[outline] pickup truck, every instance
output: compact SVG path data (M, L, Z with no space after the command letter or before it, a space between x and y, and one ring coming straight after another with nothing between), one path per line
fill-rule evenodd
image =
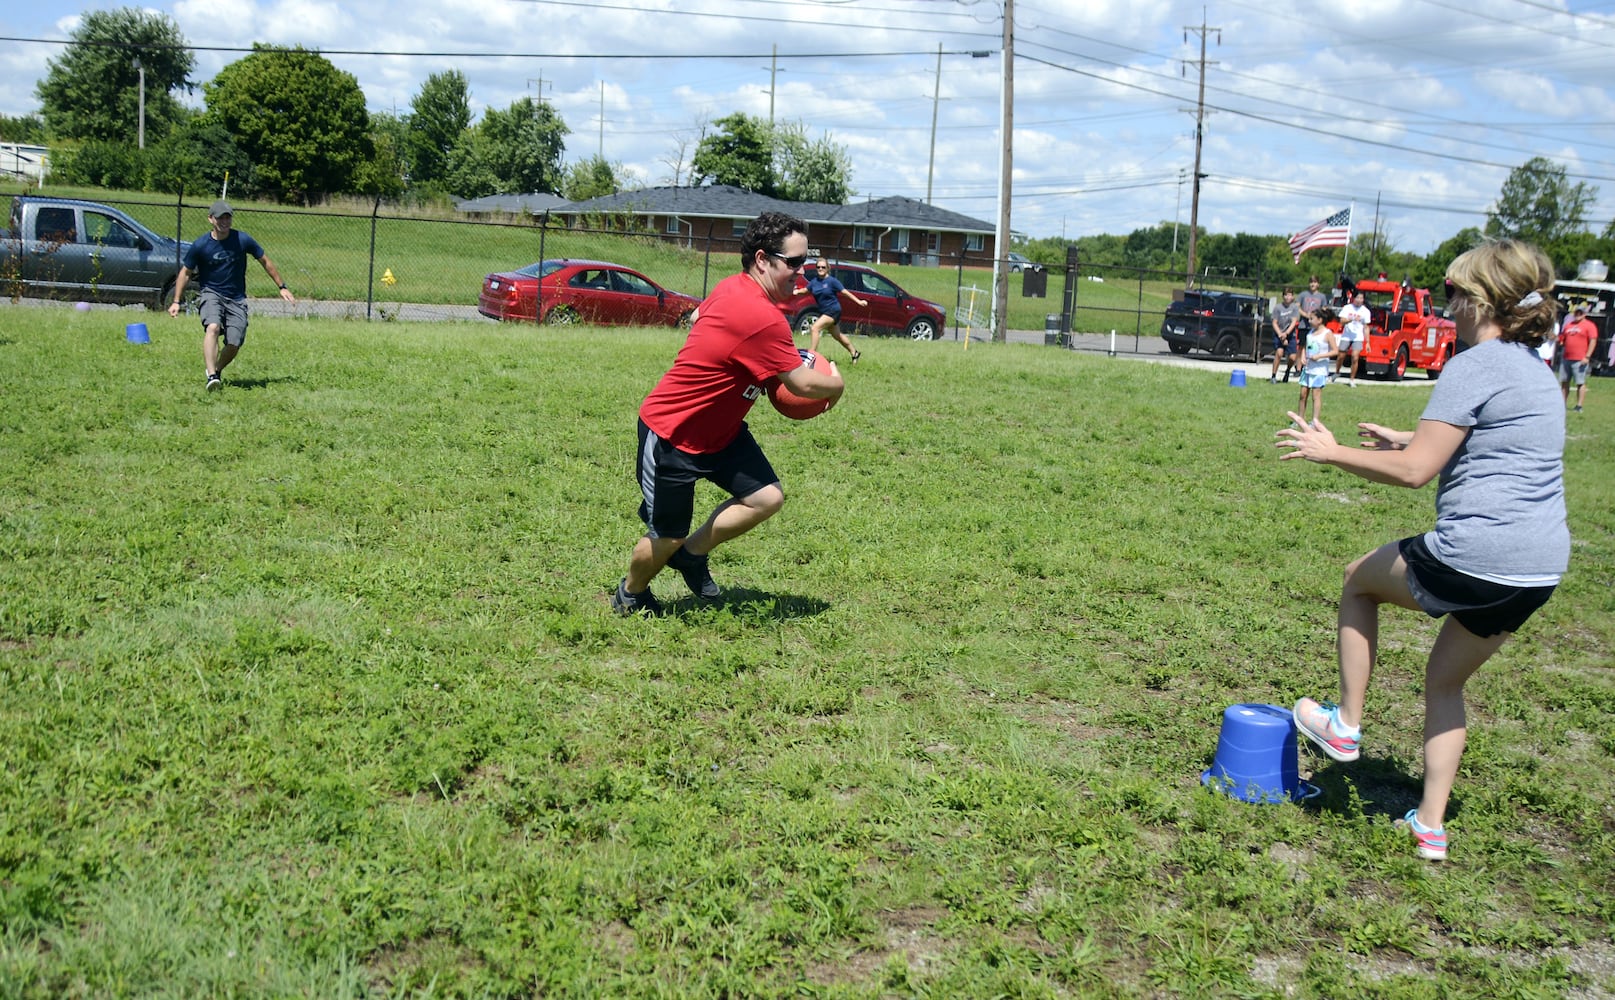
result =
M1412 287L1410 283L1390 281L1382 276L1378 279L1356 281L1355 291L1363 293L1371 315L1367 340L1362 355L1363 373L1393 380L1402 380L1409 366L1422 368L1429 379L1436 379L1456 348L1456 328L1454 322L1435 309L1428 290Z
M155 310L165 309L172 300L174 284L187 245L156 234L116 208L94 202L26 195L13 198L8 231L0 241L0 293L13 300L24 297L122 304L139 304Z

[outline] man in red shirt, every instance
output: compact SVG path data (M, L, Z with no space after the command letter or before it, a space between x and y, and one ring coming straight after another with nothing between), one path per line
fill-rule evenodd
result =
M742 272L721 280L700 306L695 321L672 366L641 404L638 429L637 476L644 499L638 510L648 529L632 550L629 570L612 595L611 605L618 614L661 613L662 607L648 587L664 565L674 565L698 599L713 600L722 594L708 571L708 555L715 547L750 530L782 509L785 497L778 478L744 420L774 378L800 397L838 399L845 385L833 366L828 374L806 367L792 340L790 325L776 304L790 299L809 248L804 222L783 213L767 212L752 220L741 239ZM695 483L702 478L714 483L731 495L692 533Z
M1559 337L1561 358L1557 374L1560 382L1563 398L1568 402L1570 384L1574 383L1577 388L1576 412L1582 411L1586 393L1586 384L1589 368L1589 361L1597 341L1597 328L1587 317L1587 306L1579 302L1573 309L1573 320L1565 326Z

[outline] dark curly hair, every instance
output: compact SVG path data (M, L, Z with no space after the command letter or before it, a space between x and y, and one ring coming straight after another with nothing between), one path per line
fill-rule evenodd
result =
M740 255L743 271L749 270L758 250L771 254L779 253L786 238L793 233L807 234L806 224L800 219L782 212L763 212L749 223L741 239Z

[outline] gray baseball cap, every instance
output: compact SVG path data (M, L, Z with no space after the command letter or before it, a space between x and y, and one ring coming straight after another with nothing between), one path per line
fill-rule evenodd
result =
M209 210L208 216L216 218L225 215L234 215L231 207L225 200L221 199L214 202Z

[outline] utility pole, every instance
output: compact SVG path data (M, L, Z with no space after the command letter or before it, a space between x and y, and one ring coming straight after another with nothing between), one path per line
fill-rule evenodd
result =
M999 201L993 265L994 273L991 324L993 342L1007 342L1008 275L1005 258L1010 240L1010 231L1013 113L1013 77L1014 33L1013 0L1004 0L1000 131Z
M605 110L604 105L605 97L604 82L600 81L600 88L599 138L598 157L602 162L604 161L603 150L603 136L604 116Z
M142 61L138 56L133 59L133 67L137 70L139 81L137 147L143 150L145 145L145 99L144 95L145 87L144 81L145 73Z
M770 113L769 118L771 130L775 122L775 105L776 79L778 70L777 63L777 43L772 46L772 54L770 70L770 87L769 91L770 101Z
M930 205L932 201L937 124L938 120L938 109L940 97L940 73L943 49L942 43L939 42L934 82L933 101L933 115L931 125L926 204Z
M1185 179L1185 172L1183 168L1179 168L1177 186L1177 198L1174 219L1174 229L1172 251L1172 260L1175 261L1175 257L1178 247L1178 240L1179 222L1181 214L1181 204L1182 186Z
M1206 59L1206 42L1208 34L1215 31L1220 46L1220 28L1208 27L1205 22L1205 8L1200 26L1186 26L1184 37L1186 43L1189 31L1198 34L1200 41L1200 57L1198 61L1199 85L1195 124L1195 151L1191 203L1191 226L1187 247L1186 288L1193 287L1194 280L1197 242L1198 206L1202 179L1205 175L1201 171L1203 132Z
M543 94L545 82L541 74L536 78L527 78L526 83L530 85L537 83L537 97L539 106L543 106Z

